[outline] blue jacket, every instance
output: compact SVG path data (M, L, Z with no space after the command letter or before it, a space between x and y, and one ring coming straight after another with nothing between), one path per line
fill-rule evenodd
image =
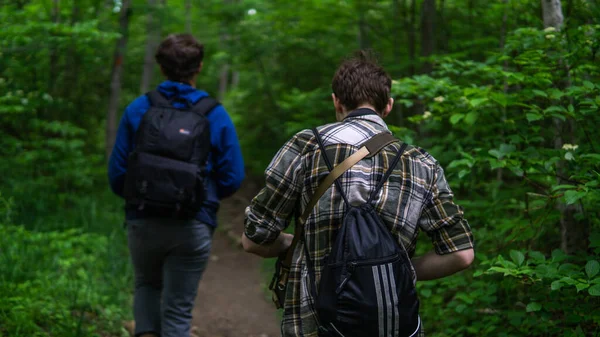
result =
M209 125L213 150L209 156L207 168L209 175L206 181L207 199L195 218L216 228L217 222L217 212L220 200L233 194L240 186L244 178L244 164L238 139L233 123L223 106L219 105L207 114ZM134 100L126 109L119 126L114 147L109 160L108 173L111 189L118 195L122 197L128 156L134 148L134 136L144 115L150 106L147 96L143 95ZM193 104L208 94L191 86L177 82L165 81L158 86L158 90L169 99L174 96L185 99ZM143 212L128 210L126 215L127 219L144 217ZM174 102L176 107L181 103Z

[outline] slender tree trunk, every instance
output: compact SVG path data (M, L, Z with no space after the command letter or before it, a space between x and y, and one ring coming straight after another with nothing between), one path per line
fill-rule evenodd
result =
M393 0L392 4L393 22L393 28L394 26L393 35L393 57L395 62L400 62L402 58L400 44L400 36L401 26L400 28L401 20L401 12L399 0Z
M186 0L185 3L185 30L187 33L191 33L192 31L192 0Z
M559 202L557 207L560 212L561 238L561 249L570 254L587 250L589 233L589 225L584 216L581 204L575 204L567 205L563 202ZM564 17L560 0L541 0L542 6L543 21L546 28L553 27L558 30L562 28ZM556 149L562 149L563 145L568 142L573 143L575 140L575 125L571 118L564 121L554 117L555 134L554 145ZM557 162L557 184L566 184L570 183L565 179L569 175L566 167L564 161ZM563 86L567 89L571 84L569 67L567 63L565 67L567 72L567 82Z
M159 43L160 33L160 25L157 16L158 11L156 10L157 4L157 0L148 0L149 10L147 16L147 36L145 50L144 62L142 76L140 86L140 93L145 93L149 90L153 77L155 64L154 55Z
M504 7L504 11L502 21L500 41L500 49L503 50L505 46L506 36L508 28L507 29L508 21L508 0L502 0ZM502 182L503 180L503 169L498 167L497 172L497 181ZM503 90L505 96L508 92L508 83L505 78L503 85ZM503 107L502 119L503 123L506 119L507 112L506 111L506 107ZM508 62L506 59L503 63L503 70L506 71L508 70ZM501 136L504 140L504 130L501 130Z
M121 10L119 22L120 24L120 32L121 36L118 40L116 45L110 85L110 97L107 115L106 130L105 150L107 161L110 156L115 141L117 126L117 112L119 108L121 89L121 83L126 45L127 47L129 19L131 13L130 4L130 0L123 0Z
M435 0L424 0L422 5L421 18L421 57L426 58L434 54L435 47L435 28L436 6ZM423 64L421 69L422 73L430 73L433 67L431 61L425 61Z
M409 75L412 76L416 73L416 33L415 29L416 19L416 0L410 0L410 16L407 16L406 26L407 26L406 31L408 35L408 46L410 67L409 68Z
M77 41L71 38L65 64L62 67L62 71L65 77L64 83L68 85L62 85L62 95L67 96L72 89L72 87L78 87L79 83L79 68L81 59L77 52ZM75 26L80 18L80 3L74 2L73 1L70 22L70 26ZM76 107L81 107L82 98L79 94L73 98ZM77 115L77 120L82 120L86 117Z
M50 58L49 63L50 69L48 85L48 91L52 96L55 92L56 80L58 76L58 53L55 46L53 44L50 48ZM52 5L52 11L51 15L52 17L52 21L55 25L60 23L60 0L53 0Z
M368 34L368 29L366 15L365 16L367 9L363 5L361 0L358 7L358 14L359 18L358 23L358 44L360 49L364 50L370 48L370 44Z
M437 37L436 42L439 51L447 52L448 48L449 40L447 32L448 30L445 24L445 0L440 0L438 10L436 32Z
M233 72L232 70L231 81L231 87L232 89L236 88L239 84L240 77L240 73L239 72L234 70Z

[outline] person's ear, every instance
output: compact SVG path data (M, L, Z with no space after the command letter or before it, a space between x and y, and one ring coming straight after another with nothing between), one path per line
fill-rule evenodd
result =
M201 62L198 69L198 73L202 70L203 66L203 62Z
M389 98L388 102L382 113L382 117L384 118L387 117L392 110L393 108L394 99L393 98Z
M336 113L343 113L343 107L340 101L333 92L332 94L332 99Z

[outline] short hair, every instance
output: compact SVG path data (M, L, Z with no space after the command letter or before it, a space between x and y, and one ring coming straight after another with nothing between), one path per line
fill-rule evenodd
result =
M171 34L161 42L155 55L155 59L161 67L164 73L169 80L180 82L189 82L197 74L204 55L204 46L197 41L191 34Z
M349 110L353 110L363 104L367 103L373 106L379 113L383 112L390 98L391 85L392 81L389 75L376 61L372 53L368 51L361 50L356 52L354 56L346 60L340 65L335 74L332 81L332 88L333 92L343 106Z

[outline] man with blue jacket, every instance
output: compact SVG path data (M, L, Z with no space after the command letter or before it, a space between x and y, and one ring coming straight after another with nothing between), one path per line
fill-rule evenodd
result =
M220 104L206 114L210 133L210 148L204 181L206 193L201 207L195 216L181 218L161 214L151 207L126 207L129 249L135 273L134 317L136 322L135 335L143 337L157 336L166 337L178 337L189 336L192 312L199 282L208 260L213 232L217 224L217 212L220 200L231 195L239 188L244 177L244 166L239 143L234 126L227 112ZM156 90L177 109L193 105L209 94L195 88L196 79L202 68L203 46L189 34L169 35L159 46L155 57L167 79ZM134 100L126 109L120 123L115 144L109 160L108 174L111 188L118 195L123 197L129 156L135 148L134 139L143 116L150 108L150 100L146 94Z

